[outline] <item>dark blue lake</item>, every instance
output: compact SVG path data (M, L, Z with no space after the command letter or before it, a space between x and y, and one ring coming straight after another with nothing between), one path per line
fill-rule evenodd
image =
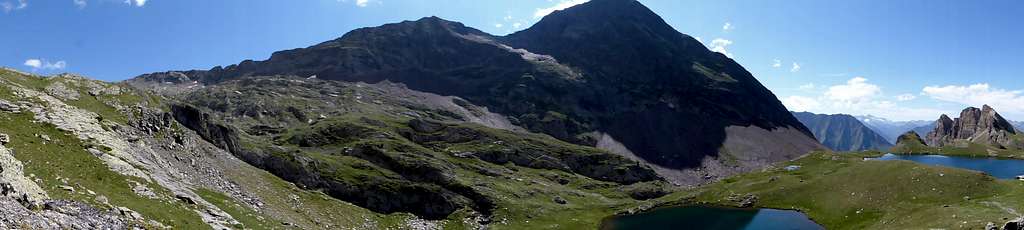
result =
M906 155L886 154L878 158L872 158L875 160L907 160L925 164L961 168L984 172L1000 179L1013 179L1019 175L1024 175L1024 160L991 158L971 157L948 156L936 155Z
M802 213L796 211L769 209L749 209L691 206L684 207L674 207L658 209L640 214L614 217L603 222L602 230L632 230L636 229L651 230L699 229L744 230L819 230L824 228L815 223Z

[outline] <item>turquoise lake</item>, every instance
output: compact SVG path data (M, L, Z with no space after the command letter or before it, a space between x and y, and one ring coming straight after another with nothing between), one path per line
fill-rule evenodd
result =
M602 227L603 230L641 230L700 229L743 230L819 230L823 228L809 219L805 214L796 211L769 209L749 209L691 206L656 209L652 211L639 214L624 216L617 216L605 221Z
M871 160L905 160L912 161L924 164L951 167L967 169L984 172L1000 179L1013 179L1019 175L1024 175L1024 160L975 157L944 156L940 155L906 155L886 154L878 158L871 158Z

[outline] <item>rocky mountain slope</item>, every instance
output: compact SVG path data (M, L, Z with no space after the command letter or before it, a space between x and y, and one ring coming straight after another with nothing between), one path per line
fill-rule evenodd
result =
M889 143L895 143L900 135L923 126L927 126L934 123L934 121L915 120L911 121L894 121L879 117L868 115L861 116L854 116L865 125L873 130L880 135L886 138ZM921 133L927 133L926 131Z
M969 107L963 110L958 118L952 119L945 115L941 116L936 123L936 128L925 136L926 143L930 146L938 147L949 146L964 146L970 143L981 144L1003 149L1008 148L1013 148L1018 149L1022 147L1016 138L1016 134L1015 128L992 108L985 104L981 109L973 107Z
M420 92L392 83L368 84L318 80L289 76L240 78L209 86L180 85L175 96L163 96L133 89L125 84L110 84L72 75L43 77L2 69L0 79L0 227L51 229L84 228L161 228L165 226L190 229L227 228L275 229L399 228L403 229L547 227L593 228L618 206L662 195L671 189L653 170L627 158L598 149L570 144L542 135L526 133L500 116L458 98Z
M887 150L893 146L881 136L866 126L858 119L852 116L844 114L826 115L828 114L817 114L806 112L793 112L794 116L807 127L808 127L819 141L826 146L835 151Z
M508 119L510 124L532 132L543 133L566 142L608 150L651 166L661 175L678 184L697 184L797 157L822 146L814 140L811 133L784 108L777 98L737 63L721 54L710 51L695 39L676 31L643 5L633 0L595 0L548 15L529 29L502 37L490 35L458 23L432 17L352 31L337 39L305 48L277 52L265 61L244 61L238 64L204 71L163 72L144 75L128 81L130 85L168 95L180 94L178 86L205 87L252 76L292 76L349 82L396 82L416 91L458 97L467 103L481 106Z

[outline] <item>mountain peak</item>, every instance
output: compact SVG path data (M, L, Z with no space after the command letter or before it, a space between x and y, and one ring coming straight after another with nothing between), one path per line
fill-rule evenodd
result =
M926 142L931 146L940 147L957 143L959 141L964 141L1002 147L1010 147L1015 144L1012 137L1015 133L1015 129L1012 124L1001 116L991 106L985 105L980 109L975 107L970 107L966 108L960 113L960 117L952 120L944 114L940 117L934 130L926 136Z
M949 115L944 114L940 115L939 121L941 122L946 121L950 121L951 123L952 119L948 116Z

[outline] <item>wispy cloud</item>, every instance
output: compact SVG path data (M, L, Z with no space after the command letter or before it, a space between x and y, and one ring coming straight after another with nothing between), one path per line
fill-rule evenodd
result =
M66 68L66 62L62 60L55 62L51 62L39 59L28 59L22 64L32 68L33 71L40 70L61 70Z
M801 69L801 67L799 63L795 62L793 62L791 68L790 67L790 72L799 72Z
M816 85L812 83L807 83L809 84L800 85L798 88L798 89L808 91L808 90L812 90L816 88Z
M4 13L8 13L15 10L19 10L24 9L28 7L28 4L26 0L17 0L16 2L8 1L6 1L0 2L0 7Z
M721 53L731 58L732 54L728 52L726 47L734 43L730 40L728 40L721 38L717 38L711 41L711 43L710 50L716 52Z
M499 28L505 27L504 26L504 25L500 23L498 23L494 25L494 27Z
M372 1L378 1L378 0L337 0L337 2L345 3L352 2L358 7L368 7L371 2Z
M85 8L87 5L87 1L85 0L72 0L74 4L75 5L81 9Z
M147 0L125 0L124 3L126 4L135 6L140 7L144 6L147 2Z
M772 65L770 65L774 68L779 68L783 65L782 64L781 60L778 59L774 59Z
M917 97L915 95L911 94L900 94L895 97L897 101L908 101L913 100Z
M565 9L576 5L585 3L590 0L561 0L555 5L550 7L544 8L537 8L534 14L534 18L541 18L556 11Z
M1024 91L1016 90L1008 90L992 87L986 83L979 83L965 86L961 85L933 86L924 87L922 91L924 95L936 100L957 103L969 106L973 106L990 105L998 111L1018 115L1024 115Z
M732 24L729 22L727 22L722 26L722 30L725 31L730 31L734 28Z
M831 114L840 113L859 115L873 115L896 120L926 120L933 119L946 111L933 108L908 107L892 101L887 100L881 87L872 83L865 77L854 77L841 84L825 87L826 91L817 96L803 96L797 95L780 98L784 105L789 109L795 111L806 111ZM812 84L802 85L800 89L811 88ZM902 96L896 96L898 100Z
M25 67L26 66L28 66L34 68L41 68L42 66L42 61L38 59L29 59L24 62Z

